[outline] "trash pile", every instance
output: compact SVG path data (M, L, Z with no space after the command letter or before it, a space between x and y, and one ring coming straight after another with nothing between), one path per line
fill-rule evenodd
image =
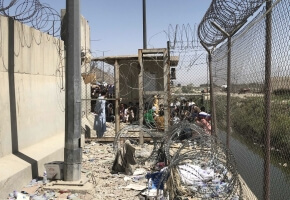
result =
M88 181L93 184L93 190L84 192L76 192L73 190L66 189L58 190L46 189L48 185L55 181L48 178L45 184L42 176L37 179L34 179L19 191L11 191L11 193L7 195L7 199L14 200L62 200L66 199L81 200L95 200L104 199L108 200L123 199L138 199L139 190L132 189L129 185L142 181L133 179L134 176L127 176L123 173L118 173L112 172L112 166L115 156L112 143L105 143L87 142L83 149L81 174L88 178ZM143 185L146 185L145 181Z
M242 198L242 189L239 181L235 163L233 156L217 138L208 134L202 129L194 124L183 122L172 126L172 128L159 142L152 137L153 142L147 156L135 160L131 164L138 163L139 166L145 165L151 169L144 175L147 180L147 186L139 195L140 199L191 199L228 199L237 200ZM114 145L114 149L120 149L121 144L117 142L122 138L127 140L123 143L123 147L127 148L126 145L130 144L131 148L135 147L138 148L138 141L131 140L132 144L129 142L130 138L124 131L117 135Z
M93 196L89 194L85 194L73 193L68 190L60 190L56 191L52 190L46 190L42 187L46 184L44 179L33 179L31 182L20 191L14 191L10 193L8 198L6 199L13 200L51 200L60 199L58 200L65 199L73 199L75 200L92 199Z

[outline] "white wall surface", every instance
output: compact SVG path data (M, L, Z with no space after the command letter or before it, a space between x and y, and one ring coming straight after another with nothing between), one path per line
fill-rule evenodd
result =
M14 20L14 52L9 40L8 35L13 36L8 25L8 19L1 16L0 42L0 111L0 158L11 153L12 153L12 143L17 146L19 151L23 149L55 135L62 133L64 134L65 123L64 110L64 96L65 92L62 87L64 84L64 51L63 42L52 36L29 27ZM8 63L9 54L14 53L14 66ZM14 74L9 73L8 68L14 68Z

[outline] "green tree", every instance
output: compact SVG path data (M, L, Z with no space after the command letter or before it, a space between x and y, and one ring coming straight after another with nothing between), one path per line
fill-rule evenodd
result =
M182 92L185 93L189 93L194 89L194 85L192 83L185 86L182 86Z

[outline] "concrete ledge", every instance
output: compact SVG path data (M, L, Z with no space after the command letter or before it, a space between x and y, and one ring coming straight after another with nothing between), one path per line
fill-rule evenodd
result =
M49 138L36 144L26 148L19 150L19 153L15 154L11 154L0 158L0 199L5 199L9 196L7 195L14 190L20 190L30 182L34 178L38 176L42 176L45 169L43 164L53 161L64 161L64 133Z
M242 199L247 200L258 200L258 199L251 190L248 186L244 180L241 176L242 175L238 175L241 185L243 193Z
M72 193L80 193L84 194L93 192L94 188L94 186L92 183L88 182L89 180L86 176L85 174L81 174L81 179L77 181L64 181L60 180L52 181L43 186L43 189L48 190L67 190L71 192Z

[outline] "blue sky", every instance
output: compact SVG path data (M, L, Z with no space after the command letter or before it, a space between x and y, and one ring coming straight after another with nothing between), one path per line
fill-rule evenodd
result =
M102 52L98 51L106 51L105 56L114 55L126 55L137 54L138 50L143 48L143 33L142 0L80 0L81 6L81 13L89 22L91 29L91 40L100 40L91 42L91 47L94 56L102 56ZM170 24L174 26L184 24L188 24L192 27L200 22L211 2L211 0L146 0L147 16L147 41L149 41L148 48L165 48L167 39L165 32L168 32L168 28ZM49 4L51 7L58 11L63 8L65 8L66 0L41 0L41 3Z

